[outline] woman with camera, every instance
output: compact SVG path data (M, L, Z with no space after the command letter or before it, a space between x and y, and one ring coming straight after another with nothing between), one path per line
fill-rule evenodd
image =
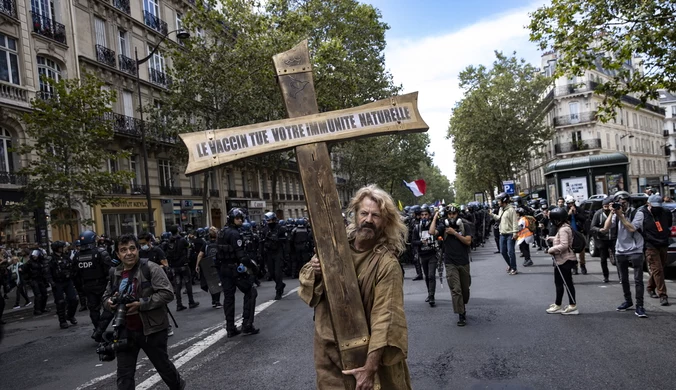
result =
M553 314L574 315L579 314L576 304L575 291L572 276L572 271L576 266L576 257L571 248L573 240L573 232L568 220L568 213L566 209L560 208L555 208L549 212L549 217L551 221L557 228L556 236L547 238L547 242L552 241L552 245L546 252L552 255L555 263L555 268L554 275L556 290L556 298L555 303L549 306L546 313ZM564 309L561 308L564 290L568 292L569 305Z

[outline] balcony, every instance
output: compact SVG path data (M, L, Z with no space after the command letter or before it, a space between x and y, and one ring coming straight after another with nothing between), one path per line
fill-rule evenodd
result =
M133 76L136 76L137 71L137 67L135 62L136 61L122 54L119 55L119 60L120 70L129 74Z
M263 199L268 200L272 199L271 198L271 194L269 193L264 192L263 195Z
M153 69L155 68L150 68L150 72L149 77L150 81L165 88L166 88L171 85L171 80L169 76L163 72L159 70Z
M194 196L202 196L204 195L204 191L203 188L191 188L191 195Z
M587 81L584 85L570 84L562 86L558 86L555 90L555 95L558 97L563 96L580 93L589 92L596 90L599 85L597 82L591 81Z
M108 192L111 194L126 194L127 192L126 187L122 185L113 185L110 191Z
M209 192L211 197L219 197L220 195L220 191L217 189L210 189Z
M159 186L160 190L160 195L164 195L181 196L182 194L182 188L180 187L166 186Z
M663 130L663 135L664 137L668 137L669 135L669 130Z
M20 86L11 84L7 84L0 82L0 99L6 99L11 101L20 102L27 104L29 103L28 92Z
M586 123L596 121L596 111L588 111L590 112L574 113L570 113L572 114L556 117L555 116L553 123L555 127L574 125L582 123Z
M260 196L259 192L255 191L252 191L251 193L251 197L254 198L259 198Z
M144 21L147 26L155 30L163 35L167 35L168 31L168 27L166 22L162 21L159 17L149 12L144 10Z
M102 63L111 67L115 68L116 66L115 52L114 51L103 46L98 44L95 45L96 53L96 58L98 62Z
M601 139L596 138L594 139L584 140L580 140L573 142L555 144L555 153L558 154L570 153L572 152L590 150L597 149L601 149Z
M668 164L668 168L673 169L671 168L676 168L676 161L669 161Z
M300 199L298 200L302 201L305 201L305 195L301 194L299 197Z
M17 17L17 11L16 4L15 0L0 0L0 13L1 13L16 19Z
M31 12L32 16L33 32L60 43L66 45L66 39L65 26L62 24L55 21L48 17L36 12Z
M140 128L138 128L138 120L134 118L124 115L110 112L105 114L105 118L113 121L113 128L116 133L118 133L134 137L140 137Z
M299 195L295 194L293 196L293 200L296 201L300 200L299 199Z
M244 191L244 198L251 198L251 192L248 191Z
M235 190L228 190L228 196L229 198L233 198L237 197L237 191Z
M22 175L12 172L0 172L0 184L5 184L20 185L22 186L27 184L26 176Z
M147 194L147 187L144 185L132 185L130 189L132 195L139 195L143 194L143 195Z
M130 0L113 0L112 3L114 7L127 14L130 15Z
M641 108L648 110L661 115L665 115L665 109L654 105L649 103L643 103L640 99L627 95L621 97L622 101L635 106L641 106Z

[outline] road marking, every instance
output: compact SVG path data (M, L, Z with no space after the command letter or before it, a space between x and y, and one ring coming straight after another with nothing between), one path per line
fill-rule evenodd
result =
M222 323L205 329L194 335L169 346L169 348L174 348L178 346L183 345L208 334L210 335L195 343L193 345L178 353L174 357L174 365L178 368L182 366L191 360L223 338L227 336L227 332L223 327ZM137 390L146 390L158 383L162 378L156 373L136 387ZM76 388L76 390L82 390L112 377L116 375L116 371L93 379ZM259 305L255 309L254 317L277 301L275 300L270 300ZM287 297L297 292L298 286L282 296ZM242 320L241 316L235 323L236 326L241 326ZM143 365L139 364L137 370ZM157 371L153 369L148 372ZM147 357L142 359L147 361Z

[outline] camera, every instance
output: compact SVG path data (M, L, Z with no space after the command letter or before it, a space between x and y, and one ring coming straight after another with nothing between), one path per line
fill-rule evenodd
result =
M100 361L113 361L115 358L115 353L118 351L124 351L128 346L128 342L126 332L126 328L127 304L136 301L136 298L129 294L123 294L111 298L112 305L117 305L117 309L113 321L113 331L106 332L103 336L104 342L99 343L96 351L99 356Z
M612 206L613 209L617 210L621 209L622 206L621 203L617 202L613 202L611 206Z

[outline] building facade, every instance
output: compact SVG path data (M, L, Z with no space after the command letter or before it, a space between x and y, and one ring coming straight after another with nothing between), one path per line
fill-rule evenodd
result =
M629 159L628 183L625 189L631 193L642 192L648 187L662 190L664 179L667 174L667 161L671 153L670 145L664 130L665 111L654 102L649 102L639 108L640 100L630 96L623 96L621 107L617 108L615 118L603 123L596 114L604 98L595 92L596 87L612 76L612 72L603 70L599 65L597 70L587 71L583 77L568 78L562 77L555 80L552 90L547 95L548 102L546 120L555 130L555 135L543 149L533 154L533 158L520 173L517 181L522 191L541 192L545 190L545 166L555 160L597 154L605 154L618 151L626 154ZM542 56L542 69L545 74L553 75L557 58L556 53L547 53ZM608 194L609 188L607 180L592 178L596 185L588 190L588 196L596 194Z
M676 146L676 94L671 92L662 90L659 97L660 106L665 109L665 116L663 132L667 140L667 143L673 146ZM672 153L669 157L668 166L668 180L667 180L664 193L669 195L672 199L676 197L676 147L671 148Z
M168 45L178 45L181 41L173 31L182 29L182 16L195 2L190 0L54 0L3 0L0 5L0 239L4 242L33 243L39 241L63 239L70 241L84 226L50 227L47 222L53 210L40 218L40 210L27 214L25 220L13 221L3 207L21 199L22 178L14 173L28 160L11 152L10 147L27 141L21 116L30 110L31 99L52 95L48 85L40 82L41 74L56 79L81 77L85 72L93 74L105 83L105 88L116 92L117 98L109 118L114 123L115 139L110 148L130 151L132 156L124 161L107 161L102 170L130 170L136 175L128 184L114 189L111 194L119 201L102 206L80 205L70 212L79 219L93 219L96 232L114 237L124 233L138 233L148 230L148 206L145 194L150 193L155 232L160 233L175 223L185 228L209 225L223 226L228 208L234 207L247 208L252 220L260 221L266 211L275 211L280 218L308 217L299 171L293 162L269 171L251 168L244 164L234 164L190 177L183 175L185 168L177 157L183 142L164 133L161 125L140 119L139 106L162 105L162 96L172 81L166 72L172 62L164 54ZM149 188L146 183L143 153L140 142L141 126L146 126ZM168 32L169 37L146 63L136 66L136 57L145 58ZM344 205L351 194L339 190ZM208 193L204 204L204 178L208 181ZM137 71L140 82L140 100L136 81ZM339 189L342 179L336 178Z

